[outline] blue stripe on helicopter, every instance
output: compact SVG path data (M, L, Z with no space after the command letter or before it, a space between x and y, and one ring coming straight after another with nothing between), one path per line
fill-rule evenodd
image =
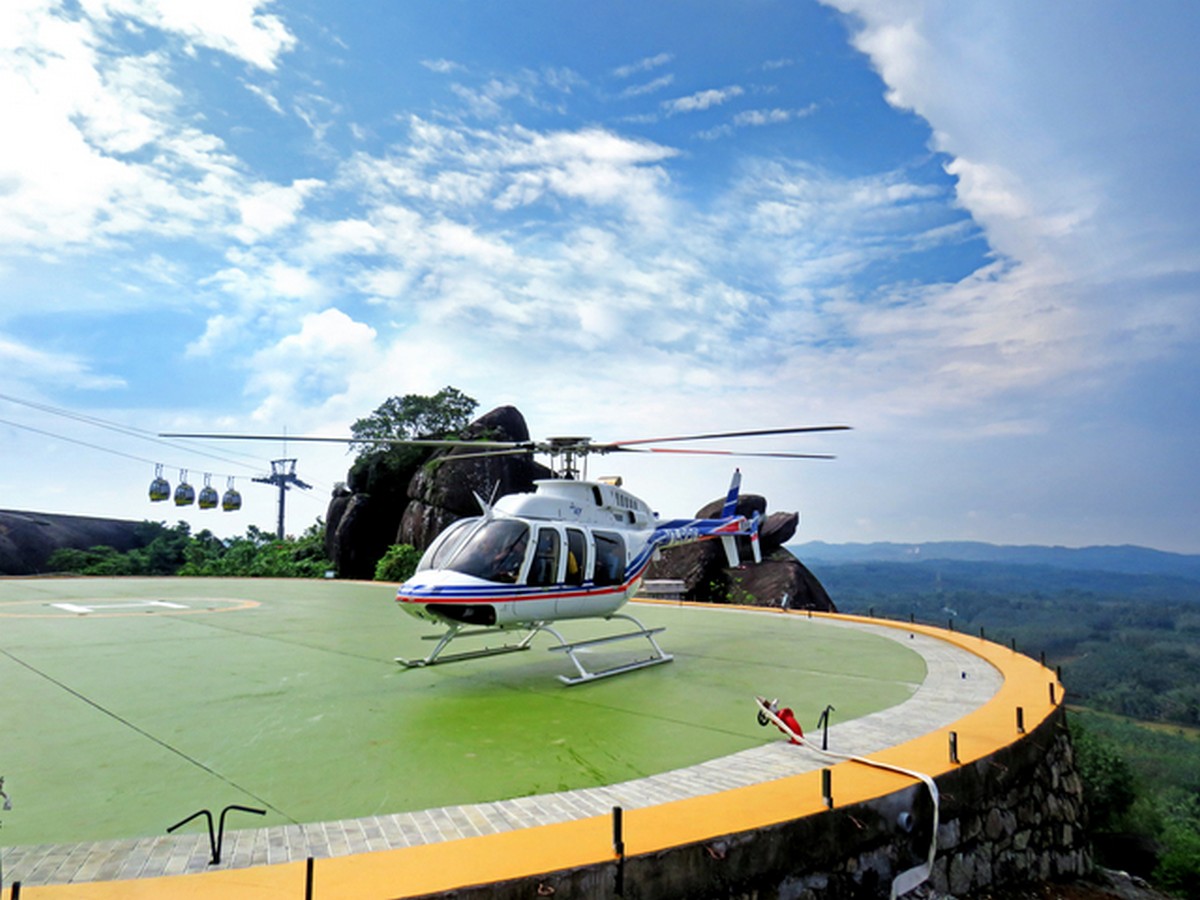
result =
M405 589L403 585L397 592L396 602L411 602L467 603L484 601L491 602L509 602L594 597L627 592L634 581L641 577L650 560L648 553L639 566L628 569L624 583L599 587L590 582L565 590L559 585L541 588L524 585L441 585Z

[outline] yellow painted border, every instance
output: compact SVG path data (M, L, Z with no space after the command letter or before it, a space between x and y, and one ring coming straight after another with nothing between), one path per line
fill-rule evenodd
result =
M381 900L417 896L471 886L524 878L613 861L612 826L609 816L598 817L426 845L316 860L314 895L322 900ZM889 627L946 641L986 660L1000 670L1004 681L992 700L948 726L878 753L872 759L935 776L958 768L949 760L949 732L956 731L959 765L970 764L1018 740L1016 708L1023 707L1025 731L1032 732L1063 703L1063 689L1054 672L1029 657L982 638L930 626L860 616L778 610L780 615L797 615ZM635 856L757 829L825 812L819 770L756 785L623 812L626 856ZM178 876L24 888L22 895L42 900L99 900L159 898L292 898L303 895L305 863L292 863ZM912 785L910 777L848 762L831 767L834 799L838 807L871 800ZM685 606L679 601L638 601ZM762 607L723 607L766 612Z

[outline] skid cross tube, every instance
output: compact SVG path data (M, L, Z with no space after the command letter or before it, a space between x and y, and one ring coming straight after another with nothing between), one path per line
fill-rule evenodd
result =
M539 623L537 629L550 633L560 641L559 645L547 648L552 651L561 651L567 654L579 673L576 677L560 675L559 680L570 686L673 661L673 655L665 654L653 636L663 631L665 627L647 628L634 616L622 613L615 613L605 619L621 619L631 622L639 630L573 642L569 642L548 623ZM651 644L652 654L648 657L597 671L590 671L580 660L575 651L583 648L632 639L643 637Z
M394 661L408 668L415 668L527 650L533 637L538 631L537 627L532 628L518 644L504 644L498 647L487 647L442 656L442 651L456 638L477 636L501 633L507 633L512 629L502 628L485 628L466 630L462 624L454 624L442 635L423 636L427 640L438 640L437 644L431 653L423 659L410 660L404 657L396 657Z

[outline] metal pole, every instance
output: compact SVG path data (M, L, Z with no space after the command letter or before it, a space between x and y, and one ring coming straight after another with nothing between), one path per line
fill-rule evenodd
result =
M613 817L613 842L614 850L617 856L617 866L615 880L615 892L617 896L624 896L624 878L625 846L623 838L623 812L621 807L615 805L612 809Z

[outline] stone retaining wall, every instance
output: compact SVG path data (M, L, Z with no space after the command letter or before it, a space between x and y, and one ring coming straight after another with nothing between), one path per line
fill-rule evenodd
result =
M920 784L865 803L839 808L836 779L833 784L834 808L827 812L758 830L606 864L430 896L498 900L544 896L579 898L625 897L634 900L678 900L682 898L725 898L729 900L864 900L888 897L893 876L925 860L931 838L932 808L928 790ZM984 889L1084 875L1091 869L1091 857L1084 833L1084 804L1062 706L1058 707L1033 731L989 756L937 777L941 801L937 856L928 885L938 892L960 896Z

